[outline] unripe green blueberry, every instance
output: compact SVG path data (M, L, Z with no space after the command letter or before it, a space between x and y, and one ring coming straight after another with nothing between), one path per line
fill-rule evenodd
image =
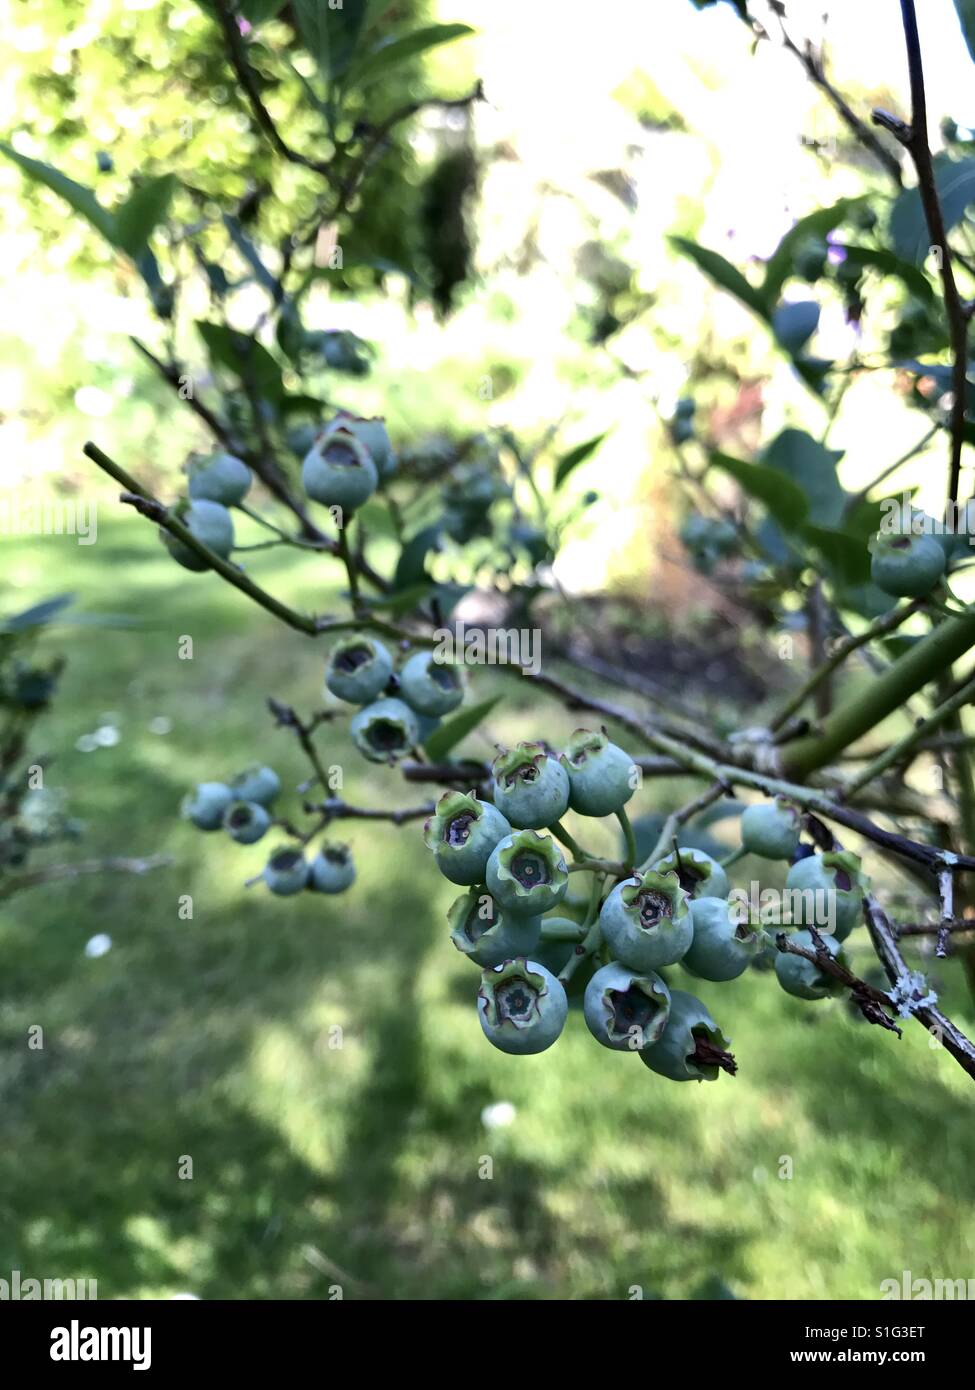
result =
M794 925L814 926L823 933L830 933L840 941L845 940L861 917L863 898L869 887L869 878L862 873L860 857L850 851L815 854L799 860L791 866L786 879L786 889L791 895L791 917Z
M586 987L583 1004L585 1021L591 1033L603 1046L615 1050L640 1050L658 1040L667 1022L670 1008L670 992L665 982L653 972L636 972L614 960L595 972Z
M341 639L331 650L325 676L325 684L328 690L338 698L353 704L364 705L376 700L387 686L393 670L393 660L386 647L372 635L356 634Z
M693 924L688 905L689 901L675 874L650 871L642 875L638 874L616 885L603 904L600 914L600 929L612 955L624 964L637 971L653 971L680 960L689 948L693 935Z
M692 994L672 989L670 1014L660 1039L640 1052L641 1059L650 1070L676 1081L713 1081L721 1069L733 1074L738 1068L728 1049L731 1044L715 1023L705 1005Z
M740 824L742 845L750 853L772 860L790 860L798 847L801 831L801 812L796 804L781 796L777 796L772 800L748 806L742 815Z
M194 499L207 499L229 507L236 505L243 501L252 483L252 473L243 461L230 453L224 452L201 458L197 457L191 461L188 486L189 496Z
M181 803L181 814L199 829L206 831L214 831L221 828L224 815L234 798L234 794L228 785L217 782L207 782L198 785Z
M324 845L310 865L307 885L311 890L327 894L337 894L345 891L355 882L356 872L351 852L346 845Z
M779 951L775 961L775 970L779 983L785 991L797 997L808 1000L823 999L833 992L834 980L814 962L786 951ZM810 950L816 950L816 944L810 931L803 930L790 934L789 939L796 944ZM820 938L832 959L836 957L840 948L838 939L823 933Z
M233 778L229 784L236 800L254 802L266 807L271 805L280 792L281 782L276 772L268 766L254 763L248 766Z
M450 881L461 886L483 883L488 861L497 844L511 832L510 824L492 803L478 799L474 792L468 794L452 791L444 794L437 803L435 813L424 825L424 842L432 850L439 870Z
M374 762L393 763L407 755L417 744L419 732L415 713L402 701L395 698L384 698L366 706L358 711L350 721L350 731L354 742L367 759Z
M562 1032L567 1017L568 1003L564 988L558 979L544 966L529 959L515 959L483 971L478 992L478 1013L484 1034L494 1046L505 1052L519 1055L539 1053L552 1045Z
M223 818L223 825L232 839L241 844L252 844L261 839L271 825L271 818L265 807L256 802L239 800L229 804Z
M675 872L684 891L691 897L712 896L726 899L731 889L726 871L715 859L704 851L696 848L682 846L653 864L652 869L658 873Z
M819 326L821 314L820 306L812 301L784 302L774 312L772 319L773 332L784 349L794 356L800 354Z
M182 499L173 510L173 514L191 533L197 540L223 559L228 558L234 546L234 530L232 517L226 507L219 503L204 499ZM160 536L173 558L183 567L195 572L203 572L210 568L208 562L168 532L161 529Z
M453 663L437 661L432 651L418 651L408 658L398 674L400 696L419 715L441 717L453 711L463 702L464 688L460 666Z
M262 876L269 889L276 895L287 896L296 894L304 890L308 881L309 867L300 850L289 847L285 847L277 850L272 854L264 868Z
M492 765L495 803L514 827L540 829L558 822L566 811L569 801L569 778L562 764L539 743L521 741L512 750L501 752Z
M302 483L309 497L327 506L336 506L349 514L364 503L376 489L378 478L376 466L364 445L340 422L334 422L319 437L305 458L302 467Z
M541 918L515 916L502 910L484 885L470 887L468 893L455 900L448 912L448 923L451 928L451 940L460 952L481 967L495 967L505 961L532 955L541 939Z
M573 733L560 760L569 778L569 804L572 809L586 816L603 817L619 811L630 800L639 782L639 772L630 756L623 750L609 741L605 733L579 729Z
M945 569L946 556L943 548L933 536L925 535L884 534L880 533L870 542L872 582L885 592L893 596L917 598L928 594L941 578Z
M335 420L356 437L364 446L373 460L380 480L387 480L396 470L398 461L392 447L383 417L363 418L341 410Z
M532 829L517 830L499 841L488 860L485 877L488 888L502 909L516 915L527 916L541 915L553 908L564 896L568 885L568 873L561 849L551 837L542 835Z
M700 897L690 901L690 911L693 924L693 940L681 963L692 974L707 981L721 982L734 979L741 975L762 952L766 944L766 934L743 919L742 912L722 898Z

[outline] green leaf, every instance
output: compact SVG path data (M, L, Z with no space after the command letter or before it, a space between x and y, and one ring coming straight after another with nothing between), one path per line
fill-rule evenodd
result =
M849 217L850 212L864 199L842 199L829 207L817 209L797 222L782 238L776 250L766 264L765 278L762 288L762 296L769 312L778 301L784 284L794 274L794 259L796 252L805 241L811 238L824 238Z
M784 350L792 356L798 356L818 329L821 313L820 307L815 301L804 300L784 303L776 308L772 320L772 327L776 338Z
M6 143L0 142L0 150L15 163L34 181L42 184L65 200L73 209L84 217L112 246L118 246L114 214L99 203L92 190L76 182L49 165L21 154Z
M385 40L366 53L354 67L352 75L357 84L363 85L381 74L387 73L390 68L433 48L473 34L475 30L471 26L461 23L433 25L413 32L398 39Z
M955 7L968 48L971 57L975 60L975 0L955 0Z
M608 435L607 431L588 440L576 446L563 456L559 461L556 468L554 482L554 489L558 490L573 471L594 454Z
M871 570L871 560L865 539L845 531L812 525L802 527L801 534L820 555L833 575L845 584L860 585L869 582Z
M198 321L196 327L206 345L212 361L229 369L245 384L252 383L260 396L278 403L285 399L281 367L274 357L254 338L220 324Z
M116 244L134 259L144 250L153 231L166 216L177 182L174 174L167 174L149 180L134 188L128 199L115 210L115 228Z
M690 259L717 285L732 294L765 321L769 319L769 310L762 291L756 290L737 268L719 253L701 246L686 238L674 236L668 239L677 250Z
M432 734L423 745L428 757L434 762L442 759L483 721L503 697L496 696L487 700L465 709L445 723Z
M278 280L264 264L256 247L243 230L238 220L226 213L223 218L224 224L236 248L254 272L255 277L259 284L269 292L276 301L281 292L281 286Z
M393 580L394 590L398 592L429 578L426 571L425 562L427 554L437 546L442 532L442 523L438 521L422 530L405 543L401 551Z
M275 17L284 7L286 0L241 0L240 10L243 15L252 25L257 26Z
M9 633L26 631L32 628L42 627L48 623L74 601L74 594L64 593L41 602L8 618L0 619L0 631Z
M762 502L773 517L788 530L794 530L804 522L808 514L809 506L806 494L800 486L782 471L765 465L745 462L716 451L710 457L711 465L731 474L748 495Z
M890 221L890 233L894 248L901 259L916 265L923 264L931 249L931 239L919 192L916 187L902 193L895 202ZM944 215L946 230L950 231L961 222L967 209L975 200L975 158L956 160L940 156L936 161L936 184Z
M848 262L856 267L874 269L881 273L899 278L917 297L929 304L935 300L935 292L926 275L915 265L903 260L891 251L884 248L879 249L857 246L845 246Z
M322 74L330 80L340 77L348 68L365 25L368 12L367 0L342 0L340 8L333 8L328 0L294 0L293 7L302 40Z
M766 466L787 476L803 491L808 503L808 514L811 521L820 526L831 527L840 522L847 496L837 477L836 468L844 453L830 450L804 431L790 428L783 431L764 451L762 461Z

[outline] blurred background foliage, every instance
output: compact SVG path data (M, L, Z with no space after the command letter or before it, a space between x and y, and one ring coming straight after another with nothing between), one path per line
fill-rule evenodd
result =
M2 923L0 1264L34 1275L97 1276L102 1296L325 1297L330 1284L384 1296L527 1297L682 1297L729 1289L740 1297L877 1297L882 1278L967 1274L964 1214L973 1196L964 1077L918 1033L898 1042L853 1020L839 1002L804 1010L756 974L719 1001L743 1069L732 1085L663 1088L599 1052L578 1025L534 1065L487 1053L469 1005L471 979L445 940L443 884L417 872L415 833L349 827L361 874L357 891L334 903L274 903L241 885L261 855L197 839L174 816L182 791L200 775L228 776L258 748L292 786L304 775L294 747L262 717L267 694L311 710L319 699L321 656L208 579L179 572L79 454L93 434L145 481L172 496L188 451L208 445L205 429L131 345L130 336L189 362L202 396L217 384L194 324L221 306L235 327L252 328L268 301L245 244L273 258L291 227L314 219L320 187L309 171L273 158L228 65L219 27L207 5L130 0L23 2L9 8L0 132L19 155L48 162L115 208L140 184L176 173L170 218L151 239L164 278L179 286L171 316L159 322L142 276L53 195L0 164L1 272L10 332L0 345L4 481L98 501L99 544L79 549L70 538L0 537L7 614L52 588L74 588L92 615L131 614L134 630L56 630L44 642L68 657L60 701L42 725L92 847L173 854L177 864L150 877L52 885L8 906ZM286 388L386 418L402 455L427 462L488 430L522 443L549 484L564 463L568 527L553 572L570 604L551 640L626 667L726 729L787 678L766 627L683 549L671 427L680 398L692 393L708 444L746 458L787 427L829 436L846 490L856 492L928 428L910 384L870 370L827 398L810 389L778 335L708 279L671 238L692 239L747 269L810 210L861 197L885 236L897 194L779 44L752 45L732 6L616 0L612 24L565 0L395 0L378 21L392 37L431 23L468 23L475 33L397 67L356 95L322 147L295 7L283 6L248 47L267 105L290 144L318 159L415 98L462 98L481 79L486 100L461 111L428 107L398 128L342 231L343 266L314 277L302 298L302 329L371 345L351 372L327 359L292 380L280 340ZM820 301L815 353L827 358L938 354L942 344L899 273L875 277L858 316L836 262L785 284L786 299ZM905 109L902 37L880 0L830 10L834 78L859 108ZM963 158L975 97L949 0L933 0L923 19L939 104L957 123L944 145ZM254 576L298 603L323 608L338 594L332 566L271 553L252 560ZM943 493L944 451L939 439L888 480L892 494L908 479L932 511ZM471 750L524 736L528 712L509 695ZM389 775L356 764L354 801L385 805ZM658 814L683 800L687 784L648 784L643 810ZM795 31L819 38L822 4L794 3ZM971 1008L948 973L934 980L962 1027ZM564 736L577 721L554 710L546 737ZM24 1031L40 1021L45 1050L25 1051ZM114 944L97 960L83 953L96 932ZM177 638L189 632L197 657L177 661ZM193 1182L175 1179L181 1154L194 1156ZM197 904L191 922L176 919L181 893ZM714 486L722 506L737 497L730 477ZM495 1178L478 1180L480 1155L494 1155ZM345 762L337 730L327 758ZM236 235L220 215L236 204Z

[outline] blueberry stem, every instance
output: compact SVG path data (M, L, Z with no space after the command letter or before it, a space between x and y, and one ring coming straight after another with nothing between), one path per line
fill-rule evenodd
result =
M737 862L746 855L747 851L744 846L740 846L718 861L722 868L728 868Z
M599 873L594 873L591 886L589 903L584 925L586 929L584 937L570 956L558 978L563 985L571 978L581 961L595 954L602 942L599 913L599 903L603 879Z
M570 919L563 917L554 917L542 920L542 939L548 941L562 941L581 942L587 933L586 926Z
M552 835L563 843L569 850L575 860L579 862L593 861L593 856L584 851L564 827L560 821L556 821L547 828Z
M626 846L625 861L628 870L632 869L635 864L637 856L635 835L626 810L622 807L615 813L623 832Z

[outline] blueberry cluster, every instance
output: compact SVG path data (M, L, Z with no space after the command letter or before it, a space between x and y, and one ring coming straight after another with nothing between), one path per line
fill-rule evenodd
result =
M663 972L679 963L691 977L713 983L729 982L773 955L778 981L787 992L804 999L824 998L837 983L814 959L778 951L760 922L733 896L725 868L703 850L682 847L618 878L608 892L595 892L588 919L582 925L553 915L565 897L573 869L594 873L598 884L613 876L596 861L567 864L560 840L579 850L560 822L567 809L595 818L622 813L637 783L631 758L602 734L579 729L559 757L538 741L501 751L492 766L492 800L457 791L445 792L424 828L424 838L442 875L466 890L449 908L448 922L454 946L482 970L476 1005L482 1029L493 1046L513 1054L541 1052L554 1044L565 1026L569 1005L566 987L577 957L593 955L596 965L585 989L582 1012L590 1032L602 1046L637 1053L648 1069L673 1080L710 1080L737 1069L726 1038L703 1003L692 994L672 987ZM800 809L782 797L747 808L742 819L742 853L792 862L786 883L798 910L778 927L797 927L792 939L815 954L820 939L832 958L856 922L867 884L855 854L807 852L800 844ZM560 977L538 959L552 940L577 942Z
M273 769L265 765L253 764L227 782L203 782L185 797L181 808L183 816L197 828L207 832L223 830L237 843L248 845L259 842L275 824L273 805L281 791L280 779ZM260 876L270 891L278 896L289 896L307 889L328 894L342 893L353 884L356 874L350 850L346 845L325 843L312 860L305 857L304 846L282 845L271 853Z
M437 728L442 717L456 710L464 699L465 689L462 669L458 664L438 660L433 650L414 651L395 672L393 656L381 641L369 634L353 634L337 642L330 652L324 683L328 691L340 700L360 707L350 720L350 733L357 748L369 761L393 764L409 754Z
M398 463L382 418L366 419L341 410L316 438L304 458L302 466L302 482L308 497L326 506L339 508L344 514L353 512L370 498L380 484L393 475Z
M208 456L193 456L188 465L188 496L180 500L171 511L198 541L224 559L229 557L234 547L235 535L231 508L241 505L252 484L252 473L243 461L231 454L223 452ZM205 571L209 566L203 558L165 530L160 530L160 537L175 560L185 568L197 572Z

